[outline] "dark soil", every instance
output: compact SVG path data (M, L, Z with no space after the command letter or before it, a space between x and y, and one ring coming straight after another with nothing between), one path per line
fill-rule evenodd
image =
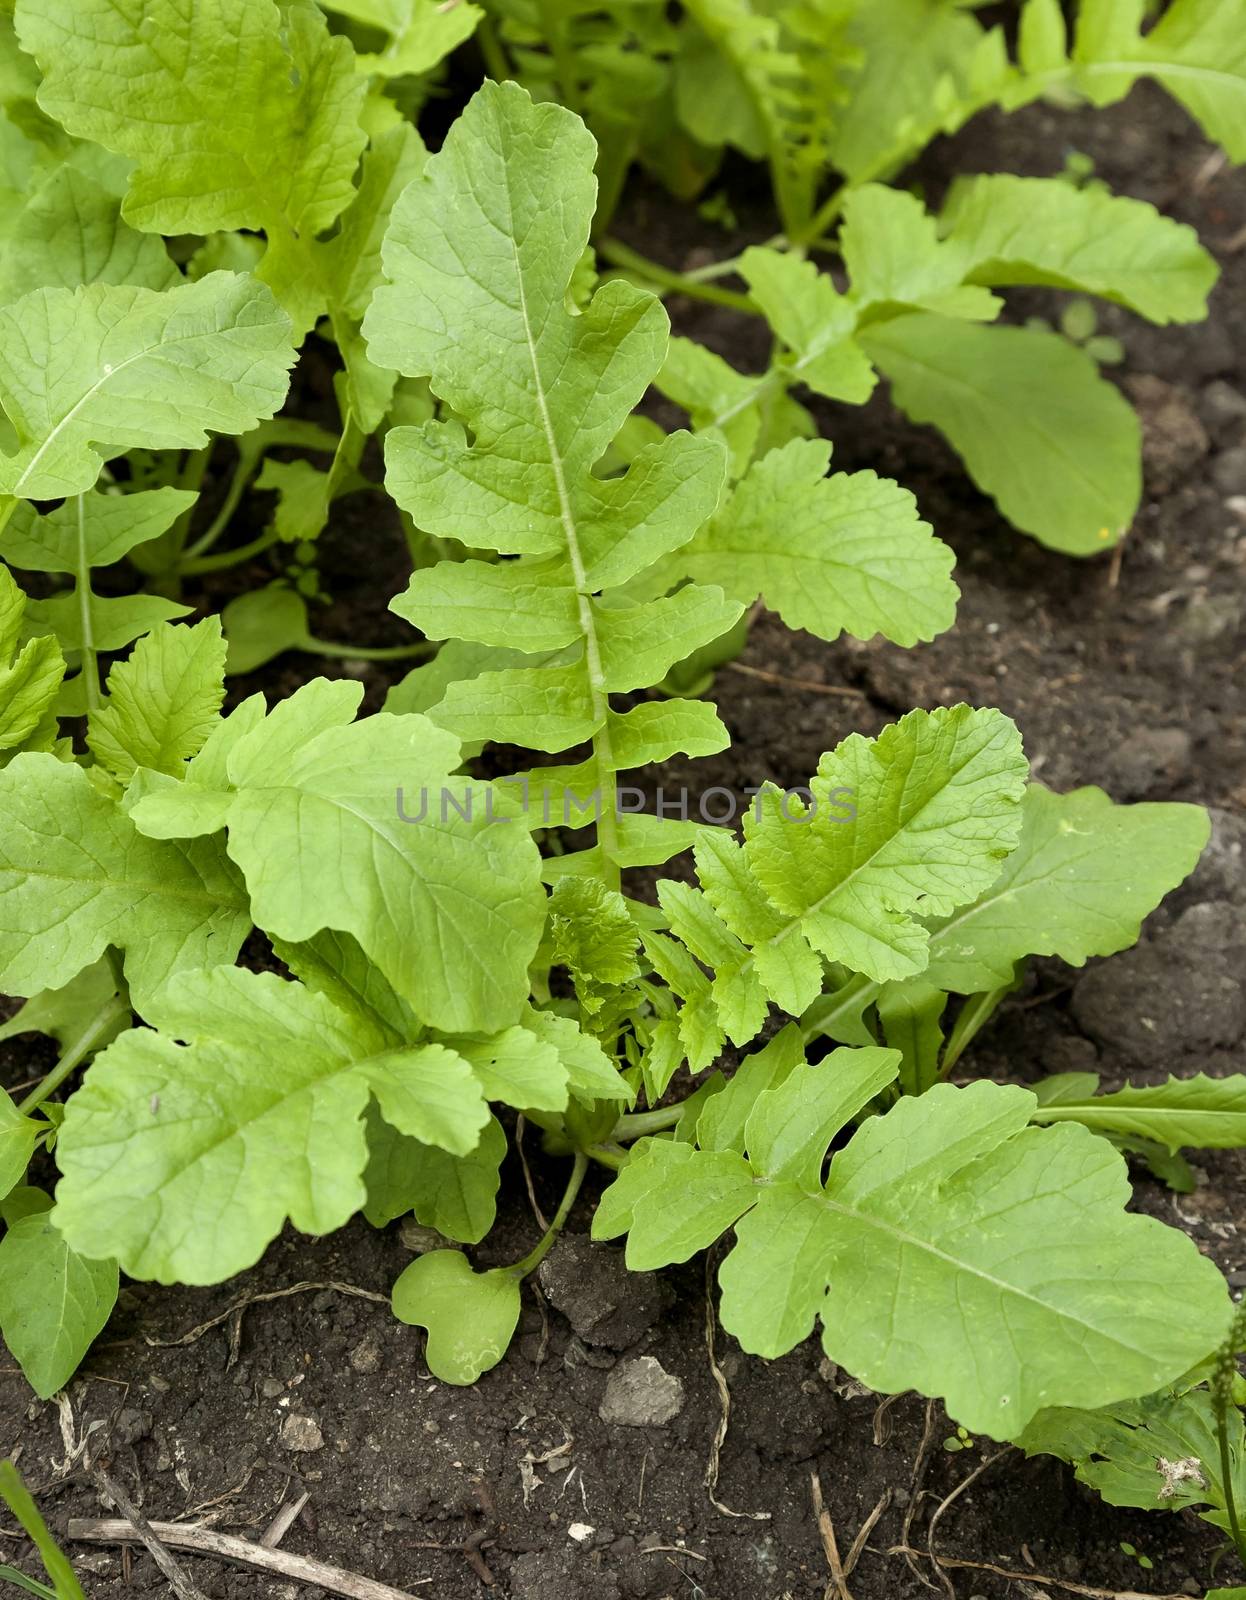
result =
M15 1450L55 1529L103 1507L74 1450L89 1428L108 1441L112 1473L154 1518L201 1517L255 1539L287 1497L311 1496L283 1545L439 1600L624 1600L810 1600L826 1592L830 1573L810 1503L816 1473L844 1554L870 1511L886 1501L849 1585L857 1600L905 1600L928 1592L894 1549L904 1538L924 1550L931 1510L994 1449L987 1440L953 1454L942 1443L954 1430L933 1411L926 1472L920 1468L928 1408L912 1395L882 1405L804 1348L773 1364L745 1356L720 1332L716 1350L733 1402L717 1495L737 1516L715 1507L703 1482L721 1407L707 1352L703 1263L694 1263L644 1287L622 1285L618 1253L583 1258L595 1192L586 1193L544 1275L550 1299L528 1293L521 1334L504 1363L469 1391L441 1386L423 1369L421 1335L394 1322L385 1304L327 1283L384 1294L411 1253L397 1226L376 1234L360 1220L329 1240L284 1236L251 1274L211 1290L168 1290L133 1284L61 1408L34 1401L13 1365L0 1366L0 1452ZM1217 839L1194 878L1150 922L1139 950L1079 973L1043 963L964 1060L965 1073L1026 1080L1050 1071L1094 1067L1110 1081L1176 1072L1241 1070L1246 1016L1246 716L1243 692L1246 548L1246 384L1246 173L1215 169L1199 132L1161 95L1141 91L1109 113L982 118L931 153L920 176L932 195L958 170L1057 171L1069 146L1090 152L1107 181L1194 224L1225 267L1207 325L1156 331L1121 314L1101 318L1128 350L1120 376L1148 422L1147 499L1120 557L1075 563L1007 530L935 435L907 424L880 394L862 410L825 406L818 416L841 468L874 467L913 488L928 519L956 548L964 597L956 630L924 650L817 641L760 618L741 663L722 672L714 692L736 743L731 756L669 769L665 782L732 786L805 780L822 752L855 727L870 734L908 708L965 700L1001 706L1020 723L1036 772L1057 789L1098 782L1121 800L1185 798L1216 807ZM1040 1578L1117 1590L1203 1594L1219 1535L1191 1515L1120 1513L1104 1506L1056 1461L996 1460L939 1521L939 1552L1035 1576L1034 1582L967 1569L948 1574L962 1600L1051 1593ZM404 642L404 627L383 609L406 575L402 542L381 496L346 501L325 543L324 580L337 603L315 621L321 635L370 643ZM1178 1198L1138 1172L1137 1204L1189 1232L1238 1284L1246 1282L1246 1158L1236 1152L1203 1161L1195 1194ZM682 1380L687 1402L673 1422L643 1429L602 1423L597 1412L615 1365L644 1355ZM74 1549L92 1600L167 1593L148 1556ZM653 254L686 265L689 215L650 192L636 201L623 231ZM678 323L744 365L763 359L758 329L729 313L675 302ZM476 1254L483 1264L516 1259L537 1235L512 1156L498 1230ZM291 1600L314 1591L187 1556L206 1595ZM285 693L321 663L290 656L235 689ZM45 1059L25 1040L0 1055L0 1082L28 1080ZM549 1207L560 1178L534 1151L538 1199ZM312 1451L291 1450L289 1417L313 1420ZM197 1337L183 1337L233 1304L269 1295ZM0 1531L0 1554L35 1568L22 1542ZM731 241L703 230L695 247L727 254ZM369 704L378 704L386 678L369 670ZM1047 308L1038 295L1017 302L1017 315Z

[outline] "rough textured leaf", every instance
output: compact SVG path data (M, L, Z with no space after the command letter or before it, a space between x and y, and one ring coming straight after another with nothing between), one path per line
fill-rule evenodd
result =
M1093 1073L1059 1074L1041 1081L1036 1090L1040 1103L1033 1120L1044 1123L1075 1121L1097 1132L1128 1140L1143 1139L1173 1151L1183 1148L1246 1148L1246 1074L1214 1079L1201 1073L1189 1078L1172 1077L1159 1084L1127 1087L1105 1094L1098 1094L1098 1075Z
M0 1199L4 1198L23 1178L30 1160L42 1136L47 1130L45 1124L33 1118L21 1115L7 1092L0 1090Z
M353 196L353 176L365 141L358 119L365 86L356 76L349 42L331 37L317 8L302 4L281 8L272 0L212 0L187 6L176 0L22 0L16 13L19 38L44 71L39 104L72 133L104 145L135 161L123 215L137 229L164 234L209 233L219 229L263 229L270 245L259 271L305 330L323 299L306 271L305 243L332 224Z
M236 968L183 974L146 1002L143 1013L156 1029L131 1030L98 1056L68 1106L59 1141L58 1219L71 1242L86 1253L114 1253L131 1276L192 1283L217 1282L254 1263L288 1217L300 1230L319 1235L341 1226L367 1200L363 1176L368 1157L363 1113L374 1095L383 1117L403 1133L462 1155L473 1149L489 1117L482 1089L467 1063L441 1044L397 1045L390 1031L294 983Z
M461 1243L477 1243L490 1231L496 1215L496 1197L500 1184L499 1168L508 1148L505 1133L495 1118L488 1120L476 1148L464 1155L455 1155L402 1134L380 1118L373 1107L368 1116L369 1161L365 1174L367 1201L364 1210L369 1222L378 1227L413 1211L419 1223Z
M1099 376L1094 360L1056 334L1025 328L980 326L929 314L915 314L872 325L861 334L866 349L891 382L894 400L913 420L937 425L961 455L971 475L1012 523L1050 547L1072 554L1091 554L1112 544L1131 523L1141 494L1140 435L1136 415L1118 391Z
M451 778L459 763L458 741L419 715L382 714L354 722L363 685L319 679L301 688L230 745L214 806L205 804L203 784L163 787L135 803L131 814L138 827L154 837L178 837L228 826L228 851L244 874L257 922L283 940L305 941L326 927L351 934L424 1021L448 1031L494 1031L513 1022L528 993L527 967L537 947L544 913L537 852L526 829L492 822L480 803L468 819L450 801L468 809L467 780ZM404 822L396 800L401 788L407 796ZM424 816L415 798L423 790Z
M1036 1100L1027 1090L982 1082L963 1089L941 1084L865 1122L820 1178L828 1127L817 1109L828 1093L846 1115L878 1086L878 1052L846 1050L813 1068L797 1068L757 1098L744 1132L750 1159L735 1155L729 1195L713 1206L724 1150L657 1156L655 1140L625 1169L626 1199L595 1226L598 1236L630 1227L628 1260L651 1268L704 1246L733 1221L737 1242L720 1270L722 1323L753 1353L775 1358L806 1336L820 1316L826 1354L877 1391L913 1388L943 1399L953 1417L976 1432L1015 1438L1044 1406L1101 1406L1175 1380L1223 1339L1232 1308L1221 1276L1185 1236L1123 1209L1131 1191L1122 1157L1081 1127L1027 1128ZM808 1143L782 1156L783 1180L766 1170L767 1142L753 1133L771 1096L787 1110L782 1126L798 1130L800 1105L808 1108Z
M521 1305L519 1277L506 1268L476 1274L460 1251L433 1251L419 1257L406 1268L395 1284L392 1297L393 1312L400 1321L427 1328L426 1360L430 1371L442 1381L457 1385L470 1385L503 1358L518 1323Z
M165 291L114 285L38 290L0 311L0 399L17 435L17 452L0 459L0 492L36 499L54 499L91 489L106 456L132 448L194 448L206 444L209 431L240 434L277 411L285 395L294 354L289 320L263 285L237 274L221 272Z
M1209 836L1210 823L1202 807L1172 803L1114 804L1104 792L1091 786L1060 795L1032 783L1024 795L1020 840L994 881L977 900L933 927L927 983L960 993L984 992L1009 982L1016 962L1028 955L1056 956L1078 967L1091 957L1115 954L1136 942L1142 921L1194 868Z
M0 774L0 809L7 820L0 841L0 980L8 993L27 995L62 985L99 958L110 943L124 950L126 976L139 1003L177 970L232 962L251 924L245 893L218 840L160 843L140 835L117 803L93 784L84 769L45 753L19 754Z
M97 759L122 783L127 783L139 766L176 776L187 759L199 751L216 722L224 696L225 647L219 619L212 616L189 628L163 626L137 643L129 660L114 666L108 676L108 703L89 718L88 741Z
M795 441L765 456L752 467L719 513L680 562L694 580L718 582L734 598L748 606L759 596L791 626L833 641L842 631L862 640L878 634L903 646L929 640L952 625L959 591L950 576L955 556L919 517L913 495L869 471L825 476L831 448L822 441Z
M1219 273L1214 259L1201 247L1194 229L1169 219L1143 201L1116 196L1095 186L1079 189L1064 181L997 174L965 179L955 185L941 216L950 248L965 252L961 268L968 282L986 285L1044 284L1091 293L1129 307L1157 323L1201 320L1206 315L1208 294Z
M19 647L27 600L6 569L0 566L0 751L13 749L23 744L46 718L59 689L65 670L65 662L56 640L47 636L31 639Z

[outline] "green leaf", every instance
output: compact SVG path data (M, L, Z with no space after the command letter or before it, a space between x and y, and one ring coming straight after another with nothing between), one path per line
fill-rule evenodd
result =
M115 997L116 985L111 966L105 958L80 971L62 988L41 991L28 999L8 1021L0 1025L0 1042L27 1032L40 1032L55 1038L62 1047L77 1039ZM129 1023L119 1012L113 1033L99 1041L99 1048Z
M26 1489L12 1460L0 1461L0 1495L37 1549L45 1571L56 1587L54 1591L42 1591L54 1600L87 1600L68 1560L58 1546L40 1514L33 1498ZM23 1582L23 1575L9 1568L8 1574L14 1581ZM25 1579L27 1585L33 1580Z
M35 1392L46 1400L66 1385L109 1318L118 1294L118 1267L114 1260L88 1259L76 1252L59 1230L59 1213L42 1210L11 1223L0 1245L0 1333Z
M1221 1467L1214 1397L1206 1387L1178 1387L1091 1411L1052 1408L1039 1413L1017 1441L1027 1455L1052 1454L1074 1466L1078 1479L1094 1488L1108 1504L1155 1511L1199 1508L1204 1520L1227 1529L1225 1484ZM1241 1411L1231 1404L1228 1417L1231 1461L1236 1502L1240 1506L1246 1491L1246 1458Z
M294 354L289 321L262 284L232 273L212 273L203 279L160 292L138 287L110 285L38 290L0 311L0 399L17 435L18 451L0 459L0 492L32 499L55 499L91 489L107 456L133 448L197 448L207 443L208 431L241 433L274 414L284 398Z
M1246 1147L1246 1074L1214 1079L1201 1073L1189 1078L1170 1077L1162 1083L1148 1086L1128 1086L1108 1094L1097 1094L1098 1076L1092 1073L1059 1074L1042 1081L1036 1089L1040 1103L1033 1120L1045 1123L1076 1121L1094 1131L1126 1139L1143 1139L1174 1152L1181 1148L1228 1149Z
M745 824L747 866L780 917L798 922L802 936L822 955L879 980L914 975L926 966L928 934L915 918L965 903L990 885L1018 837L1026 766L1016 727L997 711L958 707L911 712L872 741L853 734L822 760L811 789L822 816L802 817L799 800L789 803L771 791L762 792L759 818L751 813ZM847 792L854 814L835 819L835 797Z
M1193 870L1209 836L1210 824L1202 807L1171 803L1114 804L1103 791L1089 786L1061 796L1031 783L1022 803L1022 827L1019 842L990 887L975 901L932 929L930 965L924 976L934 987L968 994L984 992L1010 982L1015 963L1028 955L1056 956L1077 967L1091 957L1115 954L1136 942L1143 919Z
M1100 106L1122 98L1139 75L1153 75L1198 121L1210 140L1222 146L1234 162L1246 161L1246 42L1239 5L1215 0L1175 0L1145 35L1141 32L1144 10L1138 0L1086 0L1080 8L1073 58L1072 81Z
M813 263L792 254L751 246L740 258L740 271L775 333L791 352L782 364L785 375L830 398L861 405L869 398L877 380L869 359L855 339L857 316L855 305L837 292L829 275L819 272Z
M900 307L918 308L955 317L990 320L998 313L1000 301L980 288L963 286L968 266L967 249L958 242L940 240L937 223L915 195L875 183L850 191L844 203L840 245L852 288L851 308L854 319L869 310L874 318Z
M18 648L26 606L26 598L6 569L0 566L0 750L10 750L23 744L44 721L61 685L65 669L64 659L55 640L50 637L33 638Z
M1079 189L1064 181L997 174L964 179L955 184L941 216L949 247L964 251L962 270L967 282L985 285L1041 284L1091 293L1129 307L1157 324L1200 320L1207 315L1207 296L1219 276L1216 262L1200 244L1195 230L1164 216L1144 201L1118 197L1096 186Z
M776 1358L806 1336L820 1316L826 1355L881 1393L912 1388L942 1399L958 1423L996 1438L1016 1438L1039 1409L1053 1405L1091 1407L1151 1391L1189 1369L1223 1339L1232 1308L1221 1275L1184 1235L1124 1209L1131 1193L1122 1157L1081 1127L1027 1128L1037 1102L1027 1090L983 1082L961 1089L942 1083L865 1121L821 1178L827 1135L895 1072L895 1052L841 1050L814 1068L798 1067L757 1097L744 1131L749 1160L736 1156L727 1193L723 1150L657 1155L662 1141L650 1141L623 1171L624 1201L598 1211L597 1236L629 1227L628 1261L651 1268L705 1245L734 1221L737 1242L720 1269L722 1322L750 1353ZM799 1145L801 1107L808 1115L807 1144ZM791 1141L769 1139L772 1127L791 1132Z
M898 984L885 985L878 997L877 1006L887 1045L902 1054L899 1079L904 1094L921 1095L938 1080L940 1058L944 1041L941 1023L948 996L920 977Z
M202 787L167 786L137 801L130 815L151 836L172 837L228 826L228 852L245 877L256 921L281 939L302 942L326 927L351 934L423 1020L448 1032L494 1032L514 1021L528 993L527 967L536 950L545 913L538 854L526 828L491 822L470 793L470 781L451 778L459 763L458 741L419 715L381 714L353 722L364 688L357 683L319 679L299 689L228 748L216 805L205 807ZM473 814L464 817L443 795ZM424 816L414 797L423 791ZM408 796L400 814L399 790Z
M469 2L447 8L438 0L325 0L325 8L388 34L385 48L377 54L364 54L357 58L357 70L387 78L427 73L473 34L485 11Z
M0 538L0 554L15 566L46 572L77 574L80 569L111 566L139 545L159 537L196 504L195 493L169 487L122 494L113 490L76 495L42 516L27 502L19 502Z
M375 1226L382 1226L413 1210L419 1223L461 1243L477 1243L491 1230L495 1219L500 1166L507 1149L506 1134L495 1118L489 1119L474 1150L459 1156L399 1133L371 1109L368 1118L369 1161L364 1175L367 1190L366 1217Z
M80 146L26 189L13 213L7 219L0 254L0 303L7 304L36 289L54 287L73 288L92 283L131 284L157 290L171 287L182 279L160 238L131 229L121 218L120 188L125 188L124 165L93 146Z
M307 270L306 245L331 225L354 196L353 178L365 140L358 121L365 85L357 78L349 42L331 37L317 8L301 4L281 8L272 0L214 0L188 8L170 0L21 0L16 19L22 46L37 58L44 75L39 104L72 133L117 151L135 162L122 214L135 229L169 235L236 229L264 230L269 246L259 271L304 332L323 305L323 293Z
M553 1046L536 1033L523 1026L515 1025L487 1038L475 1039L457 1036L448 1041L471 1066L489 1099L502 1100L520 1109L560 1111L566 1108L568 1098L567 1070Z
M663 362L669 325L659 302L620 279L608 280L579 315L568 309L568 289L587 244L594 203L594 142L577 118L554 104L535 105L517 86L489 84L478 92L422 175L396 204L383 253L389 284L377 291L364 323L371 358L410 376L425 375L456 418L393 429L386 438L387 486L424 532L522 560L447 562L419 571L394 608L432 637L453 637L541 656L560 649L556 660L451 679L433 718L466 741L506 741L553 753L592 738L596 788L612 795L617 767L608 734L611 694L653 684L684 654L726 631L741 611L714 587L690 589L645 605L630 605L614 591L690 539L716 506L726 466L718 442L677 434L642 449L619 476L597 477L596 467ZM597 849L616 866L624 864L623 830L606 806Z
M392 1298L393 1313L400 1321L427 1328L426 1360L430 1371L444 1382L464 1386L474 1384L482 1373L497 1365L504 1356L518 1322L520 1310L520 1280L510 1269L498 1269L476 1274L460 1251L438 1250L420 1256L406 1268L395 1283Z
M7 992L26 995L60 987L99 958L110 944L125 950L125 971L138 1005L175 971L232 962L252 922L241 883L216 840L166 844L139 835L118 804L93 783L84 769L43 753L17 755L0 774L0 810L7 820L0 838L0 967Z
M959 591L950 576L955 557L920 518L911 493L869 471L825 477L831 447L822 441L795 441L754 463L725 506L680 563L694 580L719 582L733 598L748 606L759 596L791 626L832 641L844 631L861 640L877 635L906 646L929 640L952 625Z
M225 648L219 618L212 617L186 629L164 626L138 642L127 662L115 664L109 675L107 705L89 716L88 741L96 758L124 785L139 766L177 776L188 758L197 754L214 726L224 697Z
M440 1044L397 1044L390 1030L274 974L221 968L182 974L144 1004L144 1015L157 1028L129 1031L98 1056L69 1104L59 1140L58 1220L72 1243L87 1253L114 1253L131 1276L192 1283L217 1282L254 1263L288 1218L305 1233L322 1234L340 1226L366 1202L367 1143L363 1115L371 1095L397 1131L461 1155L473 1150L489 1116L479 1083L465 1060Z
M30 1160L42 1137L47 1131L47 1125L41 1121L20 1114L8 1093L0 1089L0 1199L6 1196L23 1178Z
M1092 359L1057 335L1026 328L979 326L929 314L913 314L870 325L861 335L866 350L891 382L894 401L915 421L935 424L962 456L972 477L1013 524L1051 548L1082 556L1108 547L1130 525L1142 491L1138 418L1118 390L1101 378Z
M247 592L232 599L223 610L222 621L228 645L226 669L229 675L248 674L288 649L309 649L313 643L305 600L292 589L276 586Z

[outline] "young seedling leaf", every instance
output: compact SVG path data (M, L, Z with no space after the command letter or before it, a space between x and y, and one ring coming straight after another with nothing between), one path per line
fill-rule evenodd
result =
M1171 1077L1161 1084L1125 1088L1098 1095L1098 1076L1092 1073L1056 1074L1036 1086L1039 1103L1033 1119L1046 1124L1072 1120L1103 1134L1129 1140L1146 1140L1173 1152L1182 1149L1228 1149L1246 1147L1246 1074L1214 1079L1201 1073L1189 1078Z
M476 1274L460 1251L440 1250L424 1254L406 1268L394 1285L392 1300L394 1314L400 1321L427 1329L426 1361L431 1372L442 1381L457 1385L470 1385L503 1358L518 1323L520 1308L520 1279L507 1268Z
M191 627L163 626L139 641L127 661L114 666L108 677L108 703L89 717L88 740L95 757L124 785L139 767L178 776L188 758L198 753L215 724L224 696L225 647L219 618L210 617Z
M58 1214L43 1208L10 1223L0 1245L0 1332L34 1391L47 1400L67 1383L109 1318L118 1294L118 1269L115 1260L86 1258L75 1251L60 1230Z

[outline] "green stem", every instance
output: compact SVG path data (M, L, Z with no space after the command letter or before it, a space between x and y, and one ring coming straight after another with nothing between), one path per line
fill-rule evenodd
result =
M623 270L632 273L665 290L756 316L763 314L748 296L678 272L653 261L611 236L606 236L596 242L596 250L602 258Z
M90 583L91 566L86 543L85 514L85 495L77 495L77 542L75 582L75 592L78 603L80 627L82 638L82 658L81 669L87 711L97 710L101 703L101 696L97 654L94 643L92 603L93 598Z
M577 1151L574 1158L573 1168L559 1206L544 1235L533 1251L509 1269L515 1277L525 1277L537 1268L548 1253L565 1224L580 1190L588 1165L588 1157L583 1151Z
M374 647L345 644L308 638L300 647L307 652L329 658L374 661L401 660L428 656L435 653L437 646L427 641L408 646Z
M281 535L274 529L270 528L247 544L212 555L206 555L184 561L178 569L181 576L193 576L226 569L253 558L279 541ZM202 547L207 549L207 544L200 540Z
M1217 1427L1221 1471L1230 1533L1241 1564L1246 1567L1246 1545L1240 1524L1233 1481L1233 1471L1228 1429L1228 1406L1230 1402L1226 1396L1224 1401L1216 1405Z
M939 1072L940 1080L946 1080L969 1045L991 1018L1004 998L1016 988L1014 981L995 989L967 997L947 1040Z
M129 997L119 993L99 1012L72 1043L63 1050L57 1064L17 1106L18 1114L26 1115L39 1108L83 1062L118 1019L130 1013Z
M228 526L236 511L260 458L240 451L233 472L228 490L215 518L201 536L185 549L177 563L182 572L213 570L211 566L204 568L195 566L195 561L213 547ZM232 557L237 552L227 552Z
M683 1113L684 1105L682 1101L675 1104L646 1112L621 1115L610 1135L612 1141L633 1141L645 1136L661 1132L676 1125Z
M514 75L491 17L486 14L482 16L477 26L476 37L488 76L500 83L510 80Z
M568 46L565 27L560 14L561 7L550 0L536 0L541 32L544 36L553 63L558 93L556 97L564 106L578 114L580 110L577 75L574 55Z
M793 244L808 244L811 240L819 239L826 229L838 216L850 192L851 186L844 183L830 195L814 213L807 225L797 230L790 231Z
M619 1145L609 1142L592 1145L587 1153L591 1159L613 1171L618 1172L627 1160L628 1152Z

